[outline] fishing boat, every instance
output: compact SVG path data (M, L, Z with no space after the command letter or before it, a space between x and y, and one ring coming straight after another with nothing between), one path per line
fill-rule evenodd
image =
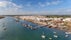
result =
M3 25L3 29L5 30L8 29L4 26L6 26L4 22Z
M25 27L27 27L27 24L21 24Z
M19 22L19 18L20 20L19 16L15 17L17 18L16 21L17 22Z
M4 27L4 31L5 30L8 28Z
M44 31L42 35L41 34L42 39L45 39L47 37L44 35Z
M34 30L38 29L38 27L33 27L33 31Z
M5 27L5 23L4 22L2 27Z

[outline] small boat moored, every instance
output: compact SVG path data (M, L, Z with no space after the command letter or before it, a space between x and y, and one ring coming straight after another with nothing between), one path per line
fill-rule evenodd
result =
M43 34L40 36L44 39L47 37L44 35L44 31Z

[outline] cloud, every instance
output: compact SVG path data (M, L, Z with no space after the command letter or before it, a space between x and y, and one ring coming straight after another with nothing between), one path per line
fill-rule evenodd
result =
M61 3L63 2L61 1L57 0L59 1L55 1L51 2L51 4L56 5L57 5Z
M29 2L24 6L31 7L32 6L31 2Z
M0 1L0 15L10 15L14 14L12 15L16 14L21 13L22 8L21 4L20 6L10 1Z
M63 2L59 0L56 1L52 1L50 2L46 1L45 3L40 2L37 4L41 7L49 6L53 5L57 5Z
M40 1L38 4L38 5L42 7L45 7L46 5L41 3Z
M42 15L71 15L71 8L67 9L65 9L61 8L63 9L59 9L48 11L43 11L39 13L42 13Z
M67 9L62 9L64 8L60 9L52 10L48 11L50 10L44 11L33 11L35 12L31 11L32 12L28 11L30 12L24 12L28 15L71 15L71 8Z
M48 2L47 3L46 1L46 6L48 6L52 4Z
M22 11L23 6L22 5L18 5L10 1L0 1L0 15L71 15L71 8L67 9L60 9L52 10L48 11L50 10L44 11L45 10L41 11L30 11L30 8L29 11L24 11L24 8ZM44 3L40 2L38 3L40 7L43 7L51 5L57 5L63 1L51 1L53 2L48 2ZM29 7L31 7L33 5L30 3L26 5Z
M23 7L15 4L15 3L8 1L0 1L0 7L12 7L21 8Z

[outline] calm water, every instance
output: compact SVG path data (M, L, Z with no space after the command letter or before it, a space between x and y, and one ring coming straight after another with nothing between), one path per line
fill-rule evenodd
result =
M23 26L22 24L28 24L34 27L40 26L39 25L29 22L21 20L19 21L21 22L16 22L14 18L10 17L6 17L2 19L0 19L0 40L45 40L49 40L49 38L52 38L52 40L71 40L71 35L70 35L67 37L64 36L66 35L64 31L62 31L54 29L46 28L46 27L35 29L37 30L32 30ZM47 37L44 39L40 36L43 34L44 31L44 35ZM57 35L59 37L56 38L52 35ZM56 32L56 34L52 33L55 32Z

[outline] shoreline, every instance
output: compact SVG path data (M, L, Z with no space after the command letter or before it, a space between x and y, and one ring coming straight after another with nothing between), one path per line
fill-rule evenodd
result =
M47 25L43 25L33 22L32 23L42 26L40 27L48 27L49 29L49 26ZM65 32L67 34L71 34L71 32L69 32L64 30L60 30L62 31L66 31ZM52 28L55 29L59 30L61 29L56 28ZM31 21L26 20L26 21L31 22Z
M55 18L50 17L50 18L43 16L19 16L18 18L22 20L24 20L37 24L41 26L45 26L49 28L55 28L56 29L65 31L71 33L71 26L70 23L71 25L70 19L71 21L71 18L67 18L69 17L65 18L59 17L60 18L53 17ZM16 18L17 18L17 17L16 16Z
M4 16L0 16L0 19L4 18Z

